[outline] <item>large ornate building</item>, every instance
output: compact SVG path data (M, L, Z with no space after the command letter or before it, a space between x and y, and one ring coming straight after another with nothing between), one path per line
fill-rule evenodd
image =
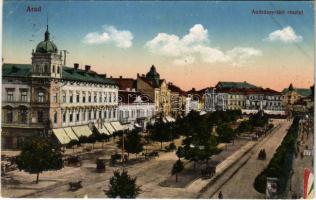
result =
M44 40L38 44L35 51L32 51L32 64L4 64L2 68L2 139L2 148L19 148L27 137L49 137L54 135L61 143L66 143L73 139L78 139L79 136L92 133L86 125L98 122L107 123L113 121L117 121L118 99L118 88L115 82L102 76L91 70L90 66L86 65L84 69L80 69L78 64L74 64L74 67L67 67L63 65L62 53L58 51L57 47L50 39L50 34L47 27L45 34Z

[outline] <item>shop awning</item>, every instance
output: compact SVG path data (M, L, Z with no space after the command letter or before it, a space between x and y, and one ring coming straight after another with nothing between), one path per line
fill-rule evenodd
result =
M110 135L114 134L112 133L116 131L114 129L109 122L105 122L107 123L104 123L104 125L107 130L110 134Z
M130 124L126 124L125 126L124 124L124 128L130 130L131 130L135 129L134 125Z
M61 144L66 144L70 142L70 139L66 133L63 128L58 128L60 129L53 129L53 133Z
M115 131L119 131L124 130L124 127L119 123L121 122L116 122L118 121L114 122L110 122L113 127L115 130Z
M86 136L89 137L92 133L92 132L88 126L86 125L84 126L78 126L72 127L72 129L75 133L78 138L82 136Z
M66 128L64 128L65 133L66 133L71 140L78 140L76 141L80 140L78 138L70 127Z
M102 126L96 126L96 127L98 130L100 134L111 135L104 125L100 125Z
M138 128L142 128L142 126L137 123L135 123L134 126Z

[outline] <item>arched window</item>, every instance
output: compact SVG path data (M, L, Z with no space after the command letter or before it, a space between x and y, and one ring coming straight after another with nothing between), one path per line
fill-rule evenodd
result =
M44 92L40 91L41 92L38 92L37 98L37 102L43 103L44 101Z
M10 107L6 109L6 122L8 123L12 123L13 121L13 111L11 107Z
M55 65L53 65L52 72L55 73Z

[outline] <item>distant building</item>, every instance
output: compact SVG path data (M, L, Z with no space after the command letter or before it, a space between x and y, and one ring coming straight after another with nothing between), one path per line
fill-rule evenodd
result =
M190 98L190 102L189 111L193 110L198 111L204 111L205 109L205 95L208 88L204 88L200 90L195 90L197 89L193 88L192 89L186 92L187 93L189 98Z
M247 113L253 113L262 110L266 112L277 114L284 114L284 108L282 102L282 94L279 92L269 89L270 88L265 89L255 86L246 82L219 82L214 88L210 88L206 90L205 97L205 111L228 110L241 110Z
M150 97L154 101L155 105L155 114L163 116L167 116L171 114L171 94L165 79L160 79L160 75L159 74L156 70L156 66L152 65L149 72L145 75L137 75L137 90L145 94Z
M170 90L171 94L171 115L176 118L179 116L182 116L187 114L187 112L186 111L190 108L187 108L191 105L189 105L190 99L187 94L187 93L177 86L172 83L168 83L168 89Z
M148 122L154 117L155 111L155 105L152 99L147 95L137 90L137 80L130 78L124 78L120 76L119 78L111 78L111 80L115 81L119 87L118 97L119 105L119 109L118 107L119 113L118 120L123 123L128 123L137 127L141 127L144 131Z
M289 87L284 89L282 92L283 96L283 102L285 106L289 109L291 109L291 107L294 103L298 101L302 98L311 96L311 93L312 95L311 89L307 88L294 88L292 84L292 82Z
M118 98L118 88L116 83L91 70L90 66L86 65L84 69L79 69L79 65L75 63L74 67L66 67L62 61L62 54L58 51L57 47L50 39L50 34L47 27L44 40L37 45L36 50L32 52L32 64L3 64L2 71L2 148L17 148L21 147L26 139L34 137L56 137L61 144L66 144L72 139L76 139L83 134L92 134L87 124L92 124L98 121L106 122L117 121ZM66 132L64 128L69 128Z

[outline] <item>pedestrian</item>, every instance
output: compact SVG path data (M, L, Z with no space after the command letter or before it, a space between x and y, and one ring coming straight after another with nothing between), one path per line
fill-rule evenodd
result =
M218 195L219 200L220 199L223 199L223 195L221 191L220 191Z

